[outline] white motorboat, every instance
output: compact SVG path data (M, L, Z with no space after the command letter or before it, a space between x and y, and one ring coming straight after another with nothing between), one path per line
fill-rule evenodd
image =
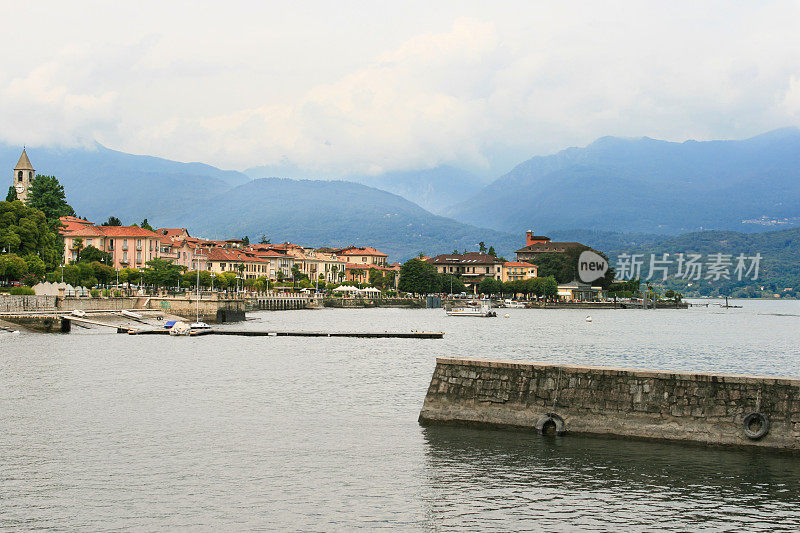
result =
M130 311L124 309L120 311L120 314L127 317L135 319L142 319L143 315Z
M76 317L82 318L86 316L86 312L84 310L76 309L72 311L71 314L72 315Z
M495 312L491 311L491 303L489 299L482 299L478 300L458 300L446 309L446 315L451 316L491 317L495 317L497 316Z
M507 299L505 300L504 301L504 307L509 308L525 308L525 304L524 303L515 301L511 299Z
M190 328L194 330L199 329L208 329L212 328L206 323L201 321L197 321L190 324Z

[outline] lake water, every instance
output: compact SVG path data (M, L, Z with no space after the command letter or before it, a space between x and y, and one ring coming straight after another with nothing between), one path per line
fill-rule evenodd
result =
M248 323L225 327L260 329L445 331L444 340L132 336L75 328L71 334L0 334L0 524L6 529L217 529L345 530L389 527L413 530L757 530L800 529L800 456L765 451L706 448L694 445L628 441L570 435L558 439L519 432L418 426L417 419L437 356L470 356L629 367L800 376L800 302L739 301L743 309L697 308L686 310L597 310L588 324L583 310L502 310L495 319L449 318L440 310L381 309L260 312Z

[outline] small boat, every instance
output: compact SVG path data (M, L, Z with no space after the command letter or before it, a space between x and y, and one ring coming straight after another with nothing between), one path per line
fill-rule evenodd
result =
M479 300L473 300L455 301L446 311L447 316L462 316L485 317L495 317L497 316L495 312L491 311L491 302L487 299L483 299Z
M137 319L142 319L143 315L126 310L124 310L124 309L120 311L120 314L127 317Z
M525 304L524 303L515 301L510 299L506 299L505 301L504 299L504 307L509 308L525 308Z
M186 336L190 335L191 331L191 327L186 323L181 321L176 321L173 325L169 330L169 334L172 336Z
M71 312L71 316L72 315L76 317L80 317L81 318L86 316L86 312L82 310L76 309Z
M166 321L164 325L164 328L166 329L170 329L178 322L174 320L171 321Z
M212 328L206 323L201 321L197 321L190 324L190 328L194 330L199 329L208 329Z

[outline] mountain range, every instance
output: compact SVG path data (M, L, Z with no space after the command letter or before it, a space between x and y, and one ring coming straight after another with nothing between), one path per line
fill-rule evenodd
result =
M583 148L570 148L553 155L536 157L522 163L463 202L447 210L445 214L459 220L508 232L534 228L539 233L566 228L578 228L632 232L674 233L711 229L750 231L773 227L784 222L800 224L800 129L785 128L744 140L668 142L649 138L631 139L604 137Z
M185 163L115 151L97 144L83 149L31 148L27 151L38 173L58 175L77 214L99 223L113 214L129 224L147 218L153 225L186 227L195 235L213 238L267 235L274 242L290 240L315 245L370 244L384 249L392 260L475 248L481 240L509 258L523 243L524 231L532 228L557 240L577 240L602 250L615 250L658 243L668 235L704 229L755 231L800 223L800 129L786 128L741 141L668 142L648 138L632 139L604 137L583 148L570 148L553 155L530 158L488 185L469 173L452 166L354 177L348 181L267 177L274 171L298 176L299 169L288 166L250 168L245 173L220 169L201 163ZM0 167L14 168L22 147L0 144Z

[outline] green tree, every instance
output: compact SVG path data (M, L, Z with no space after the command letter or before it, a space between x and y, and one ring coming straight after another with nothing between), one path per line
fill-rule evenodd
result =
M6 282L19 280L28 273L26 260L16 254L11 253L0 255L0 277Z
M497 256L497 254L493 246L490 246L488 250L488 255L489 255L496 258Z
M382 272L376 268L373 267L369 269L368 276L369 284L376 288L383 290L384 288L385 279Z
M158 287L172 287L177 286L182 279L182 273L187 267L173 264L172 260L160 258L156 258L146 262L146 268L143 270L145 283Z
M259 241L259 244L271 244L271 240L266 237L266 235L262 234Z
M242 242L243 246L249 246L250 244L249 236L245 235L242 239Z
M414 258L407 261L402 265L400 273L399 290L404 292L422 294L428 294L440 291L441 278L438 274L435 266L426 262Z
M26 203L30 207L41 210L45 215L51 227L56 227L58 223L58 219L63 216L75 216L75 211L67 202L64 188L55 176L43 175L36 175L31 182Z
M107 221L102 223L101 225L104 226L122 226L122 223L120 219L114 216L110 216Z
M438 278L438 292L453 294L458 294L466 291L467 289L459 277L449 274L440 274ZM401 279L402 281L402 274Z
M79 260L83 262L99 262L108 265L112 264L112 257L110 253L106 253L91 245L87 245L81 252Z
M154 231L154 229L149 223L147 218L144 218L140 225L141 228L146 229L152 231Z
M7 194L6 201L11 202L11 201L15 201L18 199L16 189L13 185L9 187L9 190Z
M63 243L53 226L49 224L47 219L42 211L27 206L20 201L0 202L0 253L12 253L22 256L34 254L44 261L48 269L52 269L60 263L63 257Z
M484 253L488 252L487 251L487 248L485 242L481 241L480 243L479 241L479 252Z

